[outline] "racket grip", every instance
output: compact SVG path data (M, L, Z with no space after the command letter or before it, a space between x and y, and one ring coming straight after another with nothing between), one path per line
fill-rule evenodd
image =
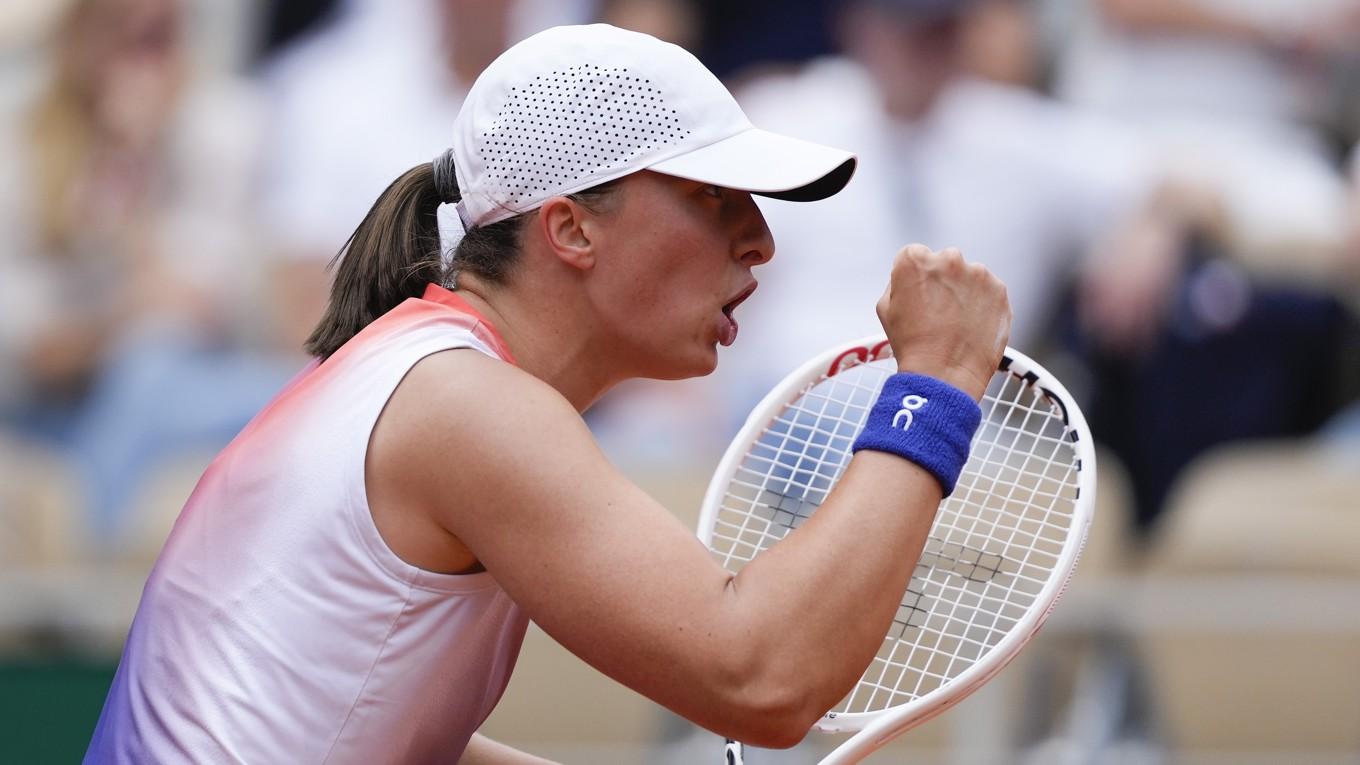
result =
M744 765L743 746L741 743L731 739L726 739L725 753L725 757L724 761L725 765Z

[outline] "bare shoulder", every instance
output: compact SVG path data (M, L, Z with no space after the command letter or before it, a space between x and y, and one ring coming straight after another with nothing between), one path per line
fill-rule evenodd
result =
M557 391L542 381L511 364L470 349L456 349L433 354L418 362L399 385L388 406L400 421L410 417L413 424L422 424L431 431L425 435L432 438L459 439L472 435L481 440L495 435L477 426L496 425L492 430L505 432L510 420L540 420L544 418L580 421L579 415Z
M434 520L443 528L471 545L479 516L503 505L508 498L534 493L533 483L547 480L547 475L560 455L570 454L589 463L605 463L582 419L566 399L552 387L515 366L470 349L439 352L419 361L395 390L375 429L370 447L370 470L380 474L369 484L396 487L404 505L435 514Z
M425 461L426 456L442 455L436 462L448 465L447 458L454 455L469 468L489 457L522 449L537 431L574 432L590 438L579 415L559 392L540 380L511 364L470 349L458 349L431 354L415 364L394 392L382 417L386 437L398 439L403 445L396 450L407 460Z

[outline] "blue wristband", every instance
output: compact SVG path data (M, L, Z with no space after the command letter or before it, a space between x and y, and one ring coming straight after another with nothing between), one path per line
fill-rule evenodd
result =
M934 475L946 496L950 495L969 454L971 439L981 420L981 409L969 395L955 387L932 377L907 373L899 373L889 377L869 414L864 427L852 447L852 452L867 449L891 453L910 460Z

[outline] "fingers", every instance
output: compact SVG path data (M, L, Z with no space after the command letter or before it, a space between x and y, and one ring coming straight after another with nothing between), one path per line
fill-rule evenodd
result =
M951 381L979 396L993 372L1009 337L1012 315L1004 285L984 265L967 262L958 247L934 251L922 244L904 246L894 260L890 281L876 308L903 371L917 371Z

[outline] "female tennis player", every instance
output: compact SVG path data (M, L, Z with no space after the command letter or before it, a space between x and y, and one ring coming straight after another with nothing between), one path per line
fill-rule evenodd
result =
M643 35L597 25L547 30L505 52L476 82L456 123L453 149L401 176L384 192L339 257L329 308L308 343L317 360L278 396L210 466L186 505L148 582L86 762L542 762L474 735L506 686L529 619L597 669L709 730L759 745L789 747L856 682L893 618L942 495L956 477L977 419L977 403L1007 340L1010 315L1004 289L991 274L951 253L910 246L898 255L878 310L914 400L897 391L883 398L878 440L865 446L815 517L736 576L724 572L686 528L607 463L579 415L622 379L702 376L716 367L716 347L738 339L733 311L757 286L751 270L771 259L775 245L751 194L810 201L838 192L855 169L852 155L754 129L719 81L686 51ZM442 203L456 210L466 232L455 247L441 248L437 220Z

